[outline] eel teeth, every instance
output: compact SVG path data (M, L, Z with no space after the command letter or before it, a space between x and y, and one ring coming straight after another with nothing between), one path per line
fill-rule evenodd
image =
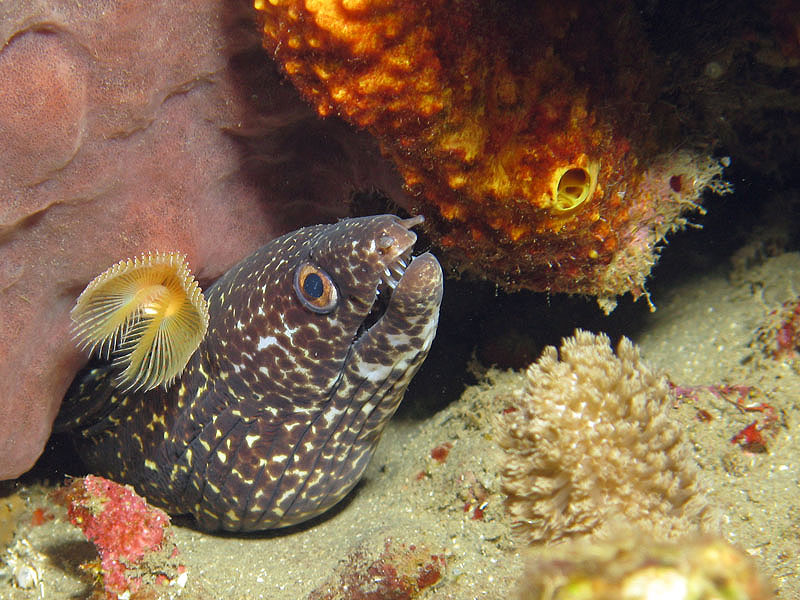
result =
M381 283L388 286L393 290L396 286L398 282L394 277L388 267L384 269L384 273L381 277Z
M402 277L411 261L411 247L393 259L394 261L386 265L381 276L381 285L387 286L391 289L395 288Z

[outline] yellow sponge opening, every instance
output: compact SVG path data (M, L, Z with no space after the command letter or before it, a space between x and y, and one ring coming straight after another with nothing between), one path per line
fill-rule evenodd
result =
M551 193L552 199L551 210L556 213L566 214L573 211L591 199L596 189L599 170L599 163L593 162L583 166L572 165L558 169L554 175Z

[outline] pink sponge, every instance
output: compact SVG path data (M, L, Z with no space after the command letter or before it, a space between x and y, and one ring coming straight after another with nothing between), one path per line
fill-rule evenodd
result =
M379 179L389 171L373 146L338 122L320 124L313 113L281 79L261 49L250 2L154 0L74 3L70 0L22 0L0 3L0 339L0 479L16 477L31 467L43 448L67 386L86 359L71 340L69 312L78 294L92 278L117 262L149 251L184 252L192 270L204 285L270 239L304 224L333 221L347 214L347 198L352 189L392 187Z

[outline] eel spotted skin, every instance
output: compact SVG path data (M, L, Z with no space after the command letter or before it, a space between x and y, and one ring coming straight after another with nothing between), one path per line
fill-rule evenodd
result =
M304 228L272 241L228 271L206 291L210 316L208 332L179 379L170 388L125 394L114 388L114 365L104 365L85 370L73 382L58 419L59 428L72 430L80 454L90 471L130 485L149 500L175 514L192 514L200 527L207 530L254 531L293 525L321 514L342 499L360 479L384 427L397 408L410 381L427 354L435 334L443 288L442 268L430 253L410 258L416 235L409 229L422 220L381 215Z

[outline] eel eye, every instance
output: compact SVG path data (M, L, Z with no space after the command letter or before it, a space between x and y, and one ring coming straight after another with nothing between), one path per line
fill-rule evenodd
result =
M311 311L322 314L331 312L336 306L338 302L338 291L331 277L323 270L309 263L303 263L296 269L294 280L294 290L301 303Z

